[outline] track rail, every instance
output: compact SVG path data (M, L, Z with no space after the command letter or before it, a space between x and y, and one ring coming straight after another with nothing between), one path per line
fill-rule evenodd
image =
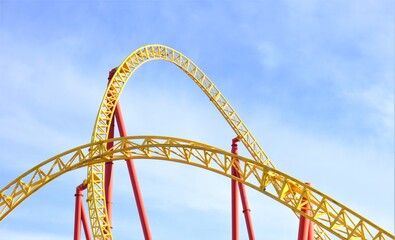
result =
M132 53L120 64L109 83L98 112L91 141L95 142L108 139L110 124L112 118L121 93L132 74L143 64L153 60L164 60L173 63L185 72L198 86L207 96L222 115L234 131L239 139L247 149L254 160L268 166L274 168L274 166L256 140L238 115L223 95L214 84L200 68L183 54L169 47L163 45L155 44L141 47ZM94 237L98 239L112 239L111 226L108 216L106 205L104 183L104 163L93 164L88 166L87 177L90 183L87 189L87 197L93 201L88 202L88 209Z
M0 221L27 198L51 181L65 173L82 167L108 161L123 160L128 158L162 160L177 162L202 168L236 180L264 194L286 206L296 213L312 220L319 228L329 232L341 239L395 239L395 236L332 198L296 179L282 172L254 160L239 156L212 146L193 141L178 138L151 136L132 136L91 143L67 151L51 158L39 164L17 178L0 191ZM231 167L236 159L240 161L237 177L231 173ZM307 215L301 210L308 203L313 215ZM316 231L316 239L330 239L326 234L320 234ZM114 146L110 149L106 148L106 142L114 142Z
M47 160L34 167L3 188L0 193L0 221L32 194L57 177L75 169L87 166L88 209L94 239L113 239L107 213L104 186L104 162L125 159L151 159L164 160L182 163L206 169L236 180L261 192L293 210L299 216L303 216L315 222L315 239L330 239L328 232L341 239L395 239L393 235L335 200L300 181L275 169L273 164L232 107L207 76L190 60L178 51L163 45L147 45L138 49L126 58L117 69L109 84L100 106L93 131L91 143L72 149ZM120 95L128 80L137 68L152 60L163 60L168 61L176 65L181 69L192 79L214 104L252 156L251 160L208 145L188 140L168 137L142 136L120 138L108 140L109 126ZM240 163L236 170L237 174L231 174L231 167L238 157ZM310 206L312 214L308 215L302 211L306 206ZM107 142L114 142L114 147L107 149Z

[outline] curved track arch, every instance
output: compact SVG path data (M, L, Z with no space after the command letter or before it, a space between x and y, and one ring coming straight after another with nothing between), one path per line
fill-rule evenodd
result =
M0 191L0 221L27 198L51 181L65 173L89 165L108 161L129 159L132 155L134 159L153 159L177 162L199 167L234 179L266 195L288 207L298 214L307 217L317 224L321 229L325 229L341 239L395 239L393 235L326 195L296 179L282 172L251 159L239 156L212 146L193 141L178 138L151 136L130 136L91 143L74 148L51 158L34 167L13 181ZM231 167L237 158L241 163L237 169L238 178L231 174ZM311 204L312 216L308 216L301 209L307 204ZM106 146L106 142L114 142L114 146L108 150ZM328 239L323 231L321 235L315 237L319 239Z
M156 44L144 46L136 50L127 57L120 65L117 69L112 78L105 93L98 112L91 141L95 142L107 139L111 120L113 117L116 106L122 91L127 82L136 69L145 63L154 60L164 60L173 63L185 72L200 88L205 93L229 124L236 134L239 139L247 149L255 161L274 168L274 166L251 133L241 119L222 94L208 77L204 73L200 68L183 54L169 47L163 45ZM93 164L88 166L88 175L87 179L90 183L87 188L87 195L88 199L93 199L88 204L91 225L94 237L101 239L111 238L112 235L106 207L104 184L104 163Z
M175 50L162 45L148 45L138 49L128 56L119 67L111 80L103 99L97 117L91 143L70 150L56 156L38 165L16 179L0 191L0 221L28 197L47 183L64 173L81 167L88 166L88 202L92 231L95 239L112 239L111 230L108 223L104 197L103 182L103 162L124 159L158 159L184 163L206 169L234 179L259 191L290 208L298 215L302 215L316 223L315 232L317 239L330 239L325 231L329 232L342 239L395 239L393 235L326 195L292 177L281 172L276 169L245 125L224 97L205 74L191 61L183 55ZM223 150L203 144L187 140L163 137L128 137L108 140L109 123L113 116L118 99L128 79L139 66L151 60L165 60L173 63L183 70L203 91L209 98L224 117L251 154L253 159L237 156ZM237 178L230 173L230 169L236 158L240 160ZM301 210L306 205L310 206L312 214L308 216ZM113 148L107 149L106 142L115 142Z

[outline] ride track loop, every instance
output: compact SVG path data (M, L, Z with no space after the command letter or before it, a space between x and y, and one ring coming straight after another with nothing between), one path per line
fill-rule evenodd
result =
M51 158L30 169L3 188L0 193L0 222L14 209L32 194L57 177L67 172L83 167L88 166L88 177L86 181L88 193L87 199L91 226L94 239L113 239L106 209L106 203L104 187L104 162L129 159L141 159L164 160L182 163L198 167L226 176L250 187L264 194L288 207L298 215L314 222L314 234L316 239L330 239L328 232L341 239L395 239L395 236L337 201L314 188L276 169L245 125L224 97L205 74L191 61L183 55L175 50L162 45L147 45L138 49L126 58L118 68L110 82L103 99L97 116L91 143L72 149ZM111 122L120 95L126 83L135 70L144 63L153 60L164 60L174 63L186 73L206 94L236 133L237 137L245 146L250 153L253 159L242 157L209 145L179 138L151 136L135 136L107 139ZM305 211L308 205L311 211ZM107 147L111 141L111 148Z

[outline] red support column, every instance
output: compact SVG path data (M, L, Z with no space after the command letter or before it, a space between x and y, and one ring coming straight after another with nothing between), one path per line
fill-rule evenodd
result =
M255 238L252 221L250 213L250 210L248 202L244 184L238 182L238 185L243 208L243 213L244 215L247 228L248 235L250 240L255 240ZM238 155L238 147L237 142L240 141L236 138L235 137L232 141L232 153ZM235 163L236 167L239 168L239 160L237 159ZM237 177L240 177L240 175L236 170L235 172Z
M137 174L135 168L134 163L132 159L125 159L129 172L129 174L137 206L141 224L143 231L145 240L150 240L152 239L149 225L148 220L145 209L143 200L138 181ZM115 110L115 118L116 118L120 136L122 137L126 137L127 135L125 125L123 121L123 118L121 108L119 102L118 103Z
M312 221L310 221L309 227L308 240L315 240L314 235L314 222Z
M231 179L231 206L232 226L232 240L238 240L239 238L239 228L238 207L238 183L235 179ZM235 140L236 138L232 140L232 148L231 152L235 154L237 154L238 150L237 149L237 145ZM237 176L237 172L235 168L235 166L237 162L236 158L235 161L233 165L232 164L231 172L233 176Z
M314 223L309 219L302 215L300 215L299 225L298 240L314 240ZM311 216L312 213L311 212L310 204L308 203L306 203L301 209L306 215ZM305 183L309 186L311 186L311 184L309 183ZM308 199L303 199L303 201L306 201Z
M88 220L87 216L85 212L84 206L81 202L81 218L86 240L91 240L90 230L89 227Z
M81 226L81 215L86 213L82 213L82 195L83 197L82 191L86 189L86 185L83 183L76 187L76 191L75 196L76 197L75 204L75 209L74 228L74 240L80 240Z
M239 231L238 227L239 223L238 212L238 194L237 196L238 187L237 180L236 182L233 178L231 181L231 195L232 221L232 240L238 240L239 238ZM235 175L236 173L233 167L232 168L232 175L236 176Z
M80 240L81 224L80 219L81 221L81 206L80 208L81 202L82 194L78 189L78 187L77 187L75 195L75 209L74 228L74 240Z
M112 161L110 162L106 162L105 165L105 172L104 187L105 191L106 207L108 219L109 222L112 229L112 207L113 199L112 195L113 189L113 163ZM110 123L110 127L108 136L108 140L114 138L114 115ZM115 73L117 68L113 68L109 73L108 79L108 83L109 85L110 81ZM107 149L111 149L113 146L113 142L108 142L107 145Z
M308 240L315 240L314 235L314 222L310 220L309 221L309 225L308 236ZM309 205L308 204L309 216L312 216L311 206ZM306 183L310 186L311 186L311 183Z
M108 218L111 227L112 229L112 208L113 198L112 194L113 190L113 163L112 161L110 162L106 162L105 165L105 175L104 184L105 192L106 206ZM114 116L111 122L109 132L108 139L110 139L114 138ZM107 145L107 149L109 149L113 148L114 143L112 142L108 142Z

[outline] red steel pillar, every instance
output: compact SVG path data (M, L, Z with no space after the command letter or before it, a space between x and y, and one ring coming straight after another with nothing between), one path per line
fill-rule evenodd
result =
M310 221L309 227L308 240L315 240L314 235L314 222L312 221Z
M105 165L105 174L104 185L105 191L106 207L108 219L109 222L112 229L112 205L113 199L112 195L113 189L113 163L112 161L110 162L106 162ZM108 140L114 138L114 115L110 123L110 127L108 136ZM109 72L108 81L108 85L113 76L116 71L116 67ZM113 142L108 142L107 145L107 149L111 149L113 146Z
M239 240L239 227L238 208L238 183L235 179L231 179L231 208L232 228L232 240ZM232 141L232 148L231 152L234 154L238 154L237 144L236 144L235 137ZM238 160L236 159L232 166L231 171L231 172L233 176L237 176L237 172L235 168Z
M247 228L248 235L250 240L255 240L255 238L252 221L250 213L251 211L249 207L249 206L246 193L244 184L238 182L238 184L240 195L241 200L243 208L243 213L244 215ZM233 140L232 138L232 153L238 155L238 147L237 143L239 140L238 138L234 138ZM235 162L235 165L238 169L239 165L239 161L238 158ZM236 176L240 178L240 174L236 171L235 172Z
M75 209L74 230L74 240L80 240L81 228L81 220L83 225L83 226L85 234L86 240L91 240L90 233L88 225L87 217L82 203L82 199L83 195L82 193L86 188L87 187L85 183L83 183L76 187L76 191L75 196L76 196L75 205Z
M315 240L314 237L314 223L309 219L302 215L300 215L299 224L298 240ZM301 209L306 215L310 216L312 215L311 210L310 204L308 203L301 207L303 208ZM305 183L309 186L311 186L311 184L309 183ZM303 201L306 201L308 199L303 199Z
M81 218L85 234L86 240L91 240L90 231L89 227L88 220L87 216L85 212L84 206L85 205L81 204Z
M81 205L82 201L81 200L83 195L79 188L81 185L76 188L75 199L75 209L74 228L74 240L78 240L80 239L81 225Z
M141 192L140 189L135 168L132 159L125 159L128 168L134 194L143 231L146 240L152 240L147 216L145 210ZM105 165L105 189L107 212L109 219L110 225L112 225L112 190L113 162L107 162ZM121 108L119 102L118 102L115 108L115 112L110 125L109 134L108 138L110 139L114 137L114 125L116 119L120 137L126 137L127 135L126 130L122 115ZM113 68L109 73L108 79L109 83L115 73L117 68ZM107 149L112 148L113 146L113 142L109 142L107 145Z
M131 159L125 159L129 172L129 174L134 194L136 203L138 210L139 215L142 228L143 229L144 237L147 240L151 240L152 238L148 221L148 217L147 217L142 196L133 160ZM121 108L119 102L118 103L115 110L115 117L117 121L117 125L119 130L119 133L121 137L126 137L127 135L125 125L123 119Z
M106 204L108 219L109 222L112 229L112 207L113 199L112 195L113 189L113 162L111 161L105 163L105 177L104 182L105 194ZM113 118L110 127L109 132L108 139L110 139L114 138L114 116ZM108 142L107 145L107 149L111 149L113 147L114 143L112 142Z

